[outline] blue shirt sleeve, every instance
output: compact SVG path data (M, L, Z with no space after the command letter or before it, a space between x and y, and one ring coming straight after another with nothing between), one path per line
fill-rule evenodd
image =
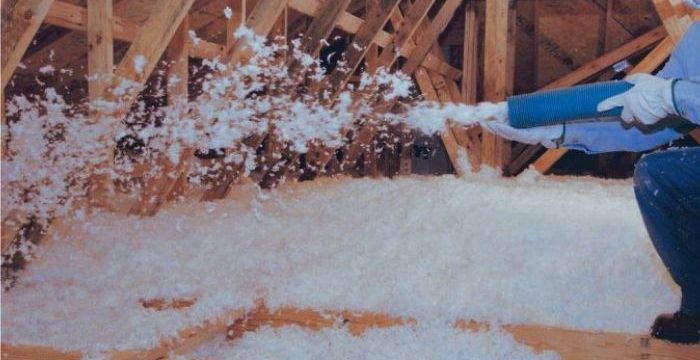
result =
M682 117L689 120L695 124L700 125L700 82L681 80L674 85L674 97L676 109Z
M635 127L627 128L620 122L592 122L588 123L567 124L563 146L570 149L580 150L590 154L617 151L631 151L638 152L652 149L682 137L683 134L670 127L653 132L645 132ZM669 60L657 76L669 79L673 78L684 79L677 82L675 86L675 93L676 106L682 117L700 125L700 23L695 23L677 46Z

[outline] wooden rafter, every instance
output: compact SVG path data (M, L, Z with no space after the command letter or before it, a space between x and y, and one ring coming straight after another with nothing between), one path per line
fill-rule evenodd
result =
M426 68L413 70L404 66L401 71L414 75L427 100L446 102L461 101L460 96L452 97L452 93L458 94L459 90L452 79L447 80L441 74L432 71L428 72L426 63L430 57L439 61L444 61L443 56L439 50L432 46L446 25L452 17L454 12L454 7L459 6L460 1L446 2L431 23L422 12L427 11L431 7L416 1L411 7L403 4L407 14L412 14L412 19L421 19L414 23L403 15L400 8L396 8L391 15L392 26L400 30L405 27L410 27L405 31L411 33L412 37L420 40L419 44L410 37L401 40L405 48L409 44L411 51L406 54L411 58L417 59L422 52L423 42L430 45L423 56L421 65ZM377 129L371 125L364 125L359 130L358 134L347 148L345 162L352 165L363 152L370 148ZM455 137L463 135L461 131L456 132L450 125L439 135L445 147L450 161L458 174L462 174L465 170L460 168L458 156L459 140ZM442 96L430 96L438 88ZM380 59L393 63L394 56ZM408 158L402 161L406 168ZM448 88L449 84L453 86L452 92ZM438 86L432 86L437 82ZM428 96L424 92L428 90Z
M287 6L287 1L271 0L260 0L254 8L246 20L246 27L254 30L256 34L266 37L272 31L280 16L284 13ZM220 176L215 185L211 188L206 190L202 196L200 201L211 201L225 197L233 183L237 180L244 169L245 160L238 164L230 171L226 171ZM228 59L230 64L234 64L243 60L251 54L242 38L234 44L228 51ZM244 141L244 145L254 151L264 142L266 136L255 134ZM243 156L256 156L253 154L246 154Z
M329 76L329 82L332 88L337 92L341 91L360 64L373 41L373 40L386 24L391 13L398 4L400 0L371 0L367 7L367 18L364 25L358 30L353 39L351 45L345 50L345 59L348 65L346 69L336 68Z
M402 68L403 71L409 74L413 73L420 65L425 57L433 46L437 40L439 35L443 32L447 25L454 15L458 6L461 4L462 0L447 0L440 9L438 13L432 21L429 26L416 43L416 47L407 59Z
M115 76L109 87L103 93L102 98L109 100L120 98L119 106L110 114L118 118L124 117L161 57L173 36L195 0L158 0L154 6L154 10L142 27L149 31L141 31L134 40L115 72ZM136 86L130 86L122 97L115 94L114 90L121 87L124 80L132 82Z
M277 20L284 10L287 5L287 0L260 0L248 17L246 21L246 26L256 34L262 36L267 36L273 28ZM252 50L248 45L245 39L241 38L236 41L227 51L223 59L224 63L237 63L252 55Z
M4 0L2 3L2 16L1 35L2 51L1 60L2 71L1 75L2 89L6 86L28 47L32 39L38 30L48 12L53 0Z
M339 93L343 88L359 65L373 42L389 19L391 12L398 6L399 0L372 0L368 2L367 11L367 19L362 27L356 33L351 44L346 50L345 57L348 64L347 69L341 70L337 68L328 76L328 81L335 93ZM316 143L309 152L307 160L312 159L316 165L320 173L323 170L335 154L335 149L331 149ZM280 172L282 176L286 177L288 173L294 172L296 170L291 168L298 158L298 154L295 154ZM351 129L343 129L340 136L345 137Z
M337 2L331 1L324 2L317 11L315 16L301 40L301 44L299 50L304 53L311 55L312 57L316 57L323 45L323 41L327 39L338 22L341 16L345 14L345 11L351 0L342 0Z
M129 211L131 215L150 216L154 215L180 180L181 176L185 174L195 150L187 149L180 154L181 158L177 164L172 163L165 154L158 154L158 163L161 167L158 178L148 180L139 195L139 200L132 205ZM165 60L167 64L166 85L168 104L172 106L183 105L188 99L188 72L189 16L186 16L182 21L165 51Z
M46 23L77 31L87 31L87 23L88 17L87 10L80 6L63 1L56 1L51 7L45 20ZM114 16L112 26L114 39L128 42L132 42L142 33L140 24L134 21L128 19ZM210 59L222 55L224 46L199 39L196 44L188 37L189 47L189 56L196 58L201 58Z
M398 23L392 22L397 28L391 41L382 51L377 62L388 69L392 66L400 53L400 49L403 49L411 40L414 34L436 0L417 0L410 8L405 17ZM395 9L394 12L399 13L400 9Z
M645 50L666 38L667 34L666 30L663 26L659 26L612 51L582 66L578 69L555 81L543 87L542 90L558 88L569 86L580 83L592 76L601 72L607 69L616 63Z

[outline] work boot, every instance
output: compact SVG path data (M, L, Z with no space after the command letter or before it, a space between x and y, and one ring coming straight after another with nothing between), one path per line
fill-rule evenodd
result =
M700 315L689 315L679 311L673 314L665 314L658 316L653 325L651 331L652 336L659 339L681 344L696 344L700 343Z

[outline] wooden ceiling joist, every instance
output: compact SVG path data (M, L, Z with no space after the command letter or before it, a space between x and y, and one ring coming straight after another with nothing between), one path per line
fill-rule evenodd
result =
M47 14L54 0L5 0L2 2L1 35L2 50L1 63L2 69L1 76L2 90L6 86L33 38Z

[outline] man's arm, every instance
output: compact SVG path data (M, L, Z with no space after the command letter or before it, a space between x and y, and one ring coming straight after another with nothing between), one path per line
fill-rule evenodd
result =
M682 133L670 128L652 132L645 132L636 127L626 127L620 122L592 122L594 123L572 124L567 125L563 144L566 148L579 150L589 153L598 153L616 151L643 151L652 149L682 137ZM675 83L674 89L675 105L681 116L695 123L700 125L700 83L691 79L700 80L700 77L694 77L693 72L699 72L700 69L695 69L688 65L690 60L695 61L700 57L700 23L695 23L681 41L664 67L656 76L666 79L683 79Z

